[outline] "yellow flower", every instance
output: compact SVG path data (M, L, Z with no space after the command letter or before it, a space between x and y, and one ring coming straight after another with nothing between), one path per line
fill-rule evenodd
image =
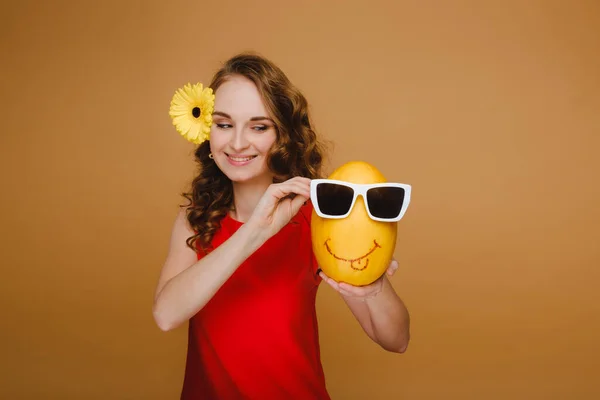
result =
M176 129L182 136L192 143L199 144L209 139L212 122L212 114L214 110L214 101L215 97L210 87L204 87L200 82L194 85L188 84L177 90L171 100L169 114Z

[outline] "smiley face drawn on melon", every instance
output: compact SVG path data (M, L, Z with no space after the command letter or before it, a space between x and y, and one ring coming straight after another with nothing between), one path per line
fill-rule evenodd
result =
M397 237L397 222L386 222L376 221L370 218L365 207L363 198L359 196L350 213L346 218L338 219L322 218L313 210L311 218L311 230L313 251L321 270L328 276L338 282L344 282L356 286L363 286L372 283L384 274L392 259ZM368 163L360 161L355 161L344 164L334 171L328 178L354 183L375 183L386 182L385 178L375 167Z

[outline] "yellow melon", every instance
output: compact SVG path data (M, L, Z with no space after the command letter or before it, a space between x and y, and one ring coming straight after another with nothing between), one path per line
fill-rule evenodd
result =
M397 233L397 222L386 222L374 221L369 217L362 197L359 196L349 216L342 219L334 219L322 218L313 210L311 218L311 225L312 247L319 266L326 275L338 282L343 282L356 286L364 286L372 283L384 274L392 259L396 243ZM328 178L354 183L376 183L387 182L381 172L371 164L361 161L353 161L345 164L336 169Z

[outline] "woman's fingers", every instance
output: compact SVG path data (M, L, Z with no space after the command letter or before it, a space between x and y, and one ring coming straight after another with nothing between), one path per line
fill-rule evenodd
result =
M303 178L307 181L297 180L291 180L276 184L272 184L267 190L271 198L274 200L273 203L276 203L280 200L288 196L293 195L298 195L302 196L307 199L310 197L310 180Z
M301 195L307 198L310 197L310 182L307 178L305 181L294 178L292 180L272 185L275 192L278 198L282 198L291 194Z
M291 204L292 214L294 215L299 211L303 204L310 198L303 195L297 195L292 201L291 199Z
M361 297L349 292L342 289L339 289L338 292L344 296L347 297Z
M390 276L394 275L394 274L397 270L399 265L397 261L398 260L393 259L392 260L389 266L388 265L387 274Z
M338 283L334 280L330 278L321 271L320 273L319 271L319 276L328 284L334 289L337 291L339 291L339 287Z
M339 286L340 289L349 294L356 297L364 297L368 296L376 291L371 285L362 287L353 286L345 283L340 283Z
M335 290L341 294L346 297L365 298L372 297L378 294L381 290L381 285L379 282L366 286L355 286L342 282L339 283L334 280L326 275L320 270L319 274L323 280L328 284Z
M267 233L273 234L283 227L292 218L296 215L300 208L310 197L310 179L301 177L296 177L283 182L270 185L265 193L262 197L253 213L251 220L260 227L268 230Z
M257 208L260 214L270 215L277 206L279 202L287 197L295 197L295 195L299 195L305 197L307 200L310 196L310 180L303 178L305 181L299 180L301 179L292 178L292 180L270 185L258 204Z

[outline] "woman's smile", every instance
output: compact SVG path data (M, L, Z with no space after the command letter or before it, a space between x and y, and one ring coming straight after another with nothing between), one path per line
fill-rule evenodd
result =
M243 155L237 155L225 153L230 164L234 165L235 166L243 166L248 164L258 156L255 155L251 155L247 156Z

